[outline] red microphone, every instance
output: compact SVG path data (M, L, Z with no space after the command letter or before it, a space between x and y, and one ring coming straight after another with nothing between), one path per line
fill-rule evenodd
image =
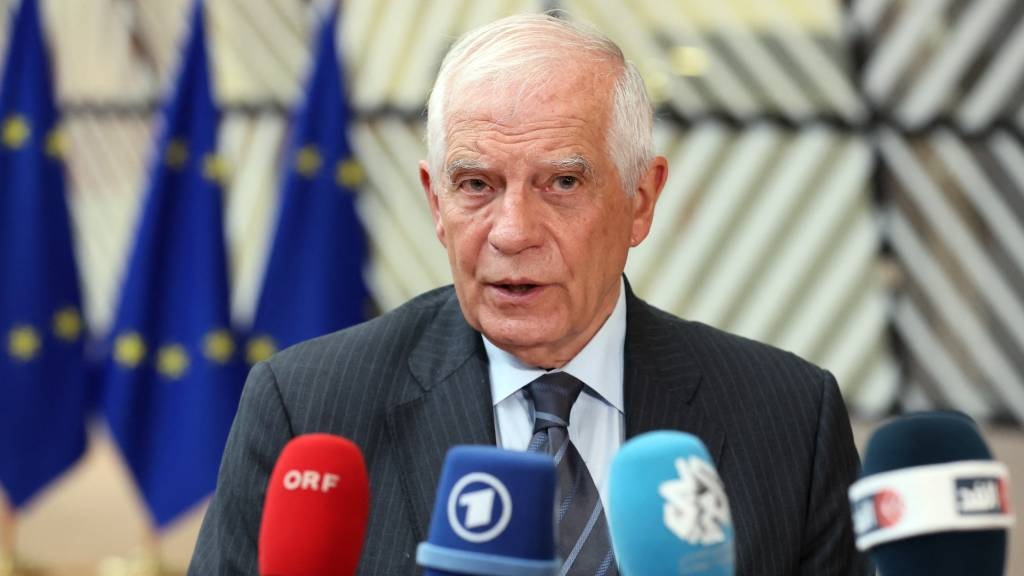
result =
M327 434L306 434L292 439L284 448L276 463L267 489L259 537L259 571L262 576L304 576L308 575L351 576L356 572L364 539L369 507L369 485L364 460L358 447L347 439Z

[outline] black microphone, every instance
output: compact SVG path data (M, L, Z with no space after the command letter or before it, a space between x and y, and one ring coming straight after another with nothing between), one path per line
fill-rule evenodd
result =
M1007 530L1014 522L1008 495L1009 474L1005 465L994 460L976 425L964 414L953 412L926 412L901 417L880 427L871 438L866 451L862 476L849 490L858 549L869 552L883 576L925 575L1002 576L1005 566Z

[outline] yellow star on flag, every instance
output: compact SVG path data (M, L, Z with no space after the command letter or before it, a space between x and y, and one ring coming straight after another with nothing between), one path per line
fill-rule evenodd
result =
M300 149L297 154L295 161L295 169L303 176L307 178L313 177L322 165L322 159L316 147L311 145L307 145Z
M204 354L206 358L217 363L224 364L229 361L235 350L235 344L231 334L226 330L220 329L209 332L204 339Z
M115 340L114 347L114 358L117 363L128 368L133 368L138 366L143 360L148 352L145 344L140 335L136 332L127 332L119 335Z
M158 373L170 379L178 379L186 372L190 364L190 359L184 347L179 344L168 344L160 347L157 353L156 367Z
M221 184L225 182L227 178L227 165L219 155L210 153L204 156L203 165L203 176L208 180Z
M339 186L346 188L355 188L361 185L365 178L365 174L361 165L355 160L350 158L338 162L336 169L336 181Z
M53 317L53 331L57 338L69 342L75 342L79 337L82 330L82 320L78 311L73 307L69 306L61 309L56 312Z
M60 159L66 156L68 146L66 134L62 128L54 128L47 136L45 147L46 154L50 157Z
M247 362L252 365L267 359L277 351L277 347L273 339L265 335L251 339L247 344L246 357Z
M31 135L31 128L23 115L12 115L4 120L2 128L2 139L5 146L10 149L17 149L22 147Z
M41 340L38 333L33 327L26 325L15 326L9 333L8 338L8 351L11 357L22 362L26 362L31 360L36 357L41 347Z
M164 157L164 161L167 166L173 169L180 169L187 163L189 156L188 146L182 141L178 139L174 139L169 142L166 149Z

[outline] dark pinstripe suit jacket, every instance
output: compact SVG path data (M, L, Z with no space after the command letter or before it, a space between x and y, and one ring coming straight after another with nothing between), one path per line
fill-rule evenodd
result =
M480 335L466 324L451 286L424 294L391 313L364 324L297 345L252 368L225 451L216 492L202 526L189 574L255 574L261 509L269 474L286 441L299 433L326 432L352 439L364 451L371 483L371 515L359 573L376 575L413 574L415 545L425 538L438 478L447 447L458 444L496 442L486 356ZM662 428L692 432L705 442L725 483L736 528L737 574L758 576L864 574L868 570L854 550L846 491L859 465L844 404L832 375L790 354L670 315L628 294L624 387L627 437Z

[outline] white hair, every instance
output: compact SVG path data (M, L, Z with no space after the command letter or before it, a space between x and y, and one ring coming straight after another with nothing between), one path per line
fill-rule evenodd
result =
M522 14L503 18L468 33L455 43L444 58L428 102L426 136L431 177L437 182L444 176L446 109L451 103L453 88L459 85L518 90L522 96L541 87L572 64L568 60L586 58L611 64L610 73L615 75L611 115L606 141L608 151L619 173L621 183L627 194L631 195L652 159L652 107L643 81L636 67L625 58L620 48L606 36L591 28L546 14Z

